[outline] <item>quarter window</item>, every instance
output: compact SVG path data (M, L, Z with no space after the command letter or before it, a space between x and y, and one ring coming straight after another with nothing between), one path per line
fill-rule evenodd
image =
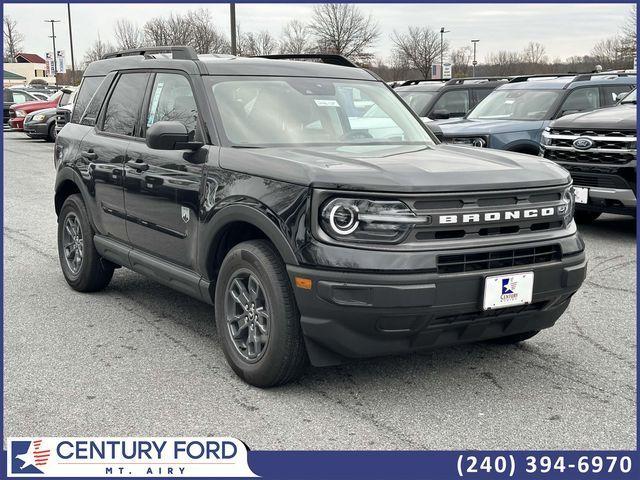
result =
M75 99L73 111L70 121L72 123L78 123L81 117L104 77L85 77L83 80Z
M164 73L160 73L156 75L149 103L149 108L147 116L146 127L149 127L155 123L162 121L176 121L185 125L189 132L194 132L196 128L198 115L197 109L193 92L188 80L183 75Z
M147 73L129 73L122 75L119 79L109 100L104 117L103 131L123 135L134 136L141 105L144 96L148 75Z

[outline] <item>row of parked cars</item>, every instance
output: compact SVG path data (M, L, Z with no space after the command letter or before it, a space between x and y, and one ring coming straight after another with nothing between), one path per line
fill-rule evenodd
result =
M583 74L534 75L505 78L493 77L456 79L445 82L422 80L406 81L394 87L396 91L405 101L427 124L441 141L453 144L505 150L527 154L544 156L569 170L573 178L577 207L576 219L583 222L593 221L603 212L636 215L636 74L629 71Z
M3 90L3 125L17 131L24 131L26 135L32 138L44 139L48 141L54 141L58 132L63 124L61 120L69 115L73 105L74 87L64 87L59 89L24 87L18 88L8 88Z

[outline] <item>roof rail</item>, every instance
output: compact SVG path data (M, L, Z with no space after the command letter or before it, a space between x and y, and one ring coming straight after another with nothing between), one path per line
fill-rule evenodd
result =
M453 78L447 81L444 85L458 85L466 83L464 82L479 81L501 81L499 80L507 81L511 78L507 76L486 76L484 77L469 77Z
M143 47L135 49L124 50L106 54L101 59L105 59L139 55L146 56L158 53L171 53L174 60L199 60L198 56L195 50L190 46L156 46L154 47Z
M558 78L562 77L575 76L575 73L558 73L560 74L553 73L548 74L544 74L524 75L520 75L512 77L509 81L509 83L516 83L525 82L531 78Z
M596 73L578 74L572 82L583 81L587 81L593 79L594 77L609 77L614 78L634 76L636 75L633 73L629 73L607 72L598 72ZM607 79L603 78L601 79Z
M293 60L319 60L323 63L348 67L361 68L343 56L338 54L323 54L281 54L259 55L255 57L270 59Z
M396 86L405 86L416 85L425 82L436 82L441 83L445 82L443 80L435 79L412 79L414 80L409 80L403 81L398 85Z

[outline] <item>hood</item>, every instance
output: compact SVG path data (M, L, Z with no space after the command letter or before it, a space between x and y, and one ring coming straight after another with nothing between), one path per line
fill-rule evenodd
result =
M45 109L31 111L27 116L31 118L37 114L43 114L48 118L52 116L56 115L57 109L55 108L47 108Z
M574 128L605 129L636 130L636 105L632 104L621 104L621 105L580 113L573 114L562 117L554 121L551 125L557 128L565 128L569 129Z
M23 110L26 112L31 112L48 108L51 108L56 106L60 97L52 101L33 101L15 104L11 105L11 108L15 110Z
M569 173L552 162L533 156L501 151L443 144L432 146L332 146L246 149L236 148L221 148L220 164L223 168L258 176L301 185L335 189L386 192L442 192L520 188L567 184L570 180Z
M440 122L438 123L445 137L471 135L486 135L526 131L540 131L544 126L544 121L504 120L460 119L458 120Z

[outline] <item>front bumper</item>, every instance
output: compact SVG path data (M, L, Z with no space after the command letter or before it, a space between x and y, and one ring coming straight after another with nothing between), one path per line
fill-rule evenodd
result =
M9 124L12 129L17 130L22 130L23 128L24 121L24 117L14 117L9 120Z
M294 266L287 267L301 316L301 324L311 362L318 366L340 364L346 359L407 353L454 344L472 342L551 327L568 306L571 297L581 285L586 275L586 260L582 247L580 251L565 255L559 260L516 267L453 274L423 273L376 273L323 270ZM489 276L534 271L534 286L532 304L489 311L482 310L484 279ZM310 290L295 287L295 277L309 278L313 282Z
M576 209L583 210L606 213L610 213L626 215L636 215L636 193L631 189L602 188L596 187L589 187L588 204L576 204Z
M49 134L49 124L45 123L33 122L24 122L23 127L23 131L29 136L33 138L47 138Z

